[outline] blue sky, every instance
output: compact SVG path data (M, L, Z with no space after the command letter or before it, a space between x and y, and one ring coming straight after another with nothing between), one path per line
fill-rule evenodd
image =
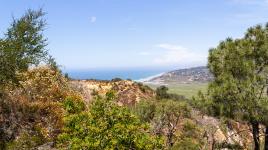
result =
M268 0L152 0L77 0L73 1L55 0L8 0L1 1L0 10L0 32L4 33L11 21L12 16L19 17L29 8L34 9L42 8L47 13L46 17L48 24L45 34L49 41L48 48L50 52L62 66L66 69L123 68L181 68L194 66L205 65L208 49L217 46L218 42L228 37L232 37L236 38L241 37L248 27L258 24L262 24L268 21Z

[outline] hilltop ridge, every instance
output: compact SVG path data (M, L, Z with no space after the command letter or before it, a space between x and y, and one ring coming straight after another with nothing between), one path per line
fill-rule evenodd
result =
M144 85L143 84L128 80L123 80L119 79L117 80L106 81L102 80L73 80L69 83L72 88L77 90L77 91L81 92L85 100L91 101L92 100L94 95L100 95L104 96L107 92L112 90L116 92L118 97L117 102L120 105L133 105L140 101L140 100L153 98L155 96L155 92L150 88L148 86Z

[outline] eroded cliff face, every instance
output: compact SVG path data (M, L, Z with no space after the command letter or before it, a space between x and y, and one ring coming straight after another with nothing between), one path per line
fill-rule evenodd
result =
M147 86L141 84L136 82L127 80L113 81L109 81L89 80L72 80L74 81L70 81L70 85L75 89L82 93L86 101L89 102L92 100L93 96L97 94L100 95L104 95L108 92L112 90L116 93L117 97L117 101L119 105L125 105L130 106L128 105L133 105L143 99L150 99L154 98L155 94L155 92Z
M217 149L218 144L219 145L224 145L230 149L231 146L235 146L236 145L237 146L232 148L235 149L253 149L253 143L252 138L251 127L247 124L243 122L239 122L231 120L225 120L225 121L217 119L217 118L205 115L202 115L199 111L193 110L192 113L192 118L196 123L199 127L203 128L203 131L204 135L203 135L205 142L205 146L204 144L205 149ZM261 134L265 133L261 129ZM261 138L262 142L265 139ZM264 128L262 125L260 128Z

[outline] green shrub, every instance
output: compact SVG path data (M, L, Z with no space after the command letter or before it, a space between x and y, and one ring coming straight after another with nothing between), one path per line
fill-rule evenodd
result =
M33 135L26 132L24 133L22 133L19 137L19 138L11 142L7 143L6 148L8 150L27 150L40 145L44 143L45 139L42 135L41 133Z
M168 87L164 86L161 86L157 88L156 91L156 97L158 100L165 99L177 100L179 101L186 100L186 97L185 96L172 93L168 93L168 89L169 91Z
M169 98L169 96L167 92L168 91L168 87L164 86L161 86L157 88L156 91L156 98L159 99L165 99Z
M148 122L152 121L155 116L156 110L156 105L157 105L155 101L151 100L143 100L141 101L136 105L132 108L132 111L139 117L141 121Z
M162 142L161 138L155 137L148 133L149 125L141 123L139 119L130 112L127 108L121 107L114 103L113 99L114 95L112 93L108 93L106 98L98 98L93 102L88 111L83 111L79 113L69 114L65 119L65 126L62 133L58 136L58 147L62 148L77 149L140 149L150 149L162 148Z
M145 85L139 82L137 82L136 85L139 86L140 90L144 93L146 93L146 91L152 91L152 89L147 85Z
M176 143L175 144L171 149L174 150L199 150L200 148L200 143L198 143L195 139L187 137L181 140Z
M180 131L180 135L172 148L172 149L177 150L194 150L201 149L202 146L204 142L203 143L203 138L201 130L193 121L189 120L188 120L182 124L184 125Z
M243 150L244 148L240 145L238 144L240 143L229 144L231 143L224 142L222 143L217 143L215 144L215 148L220 149L230 149L239 150Z
M64 100L63 105L65 110L69 113L79 113L83 111L84 109L85 111L85 103L81 99L69 96Z

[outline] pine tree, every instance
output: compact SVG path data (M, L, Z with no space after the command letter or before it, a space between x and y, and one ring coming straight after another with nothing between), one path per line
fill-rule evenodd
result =
M264 110L266 109L264 104L267 104L267 96L265 92L267 85L266 81L268 76L268 27L263 27L259 25L249 29L243 38L234 40L229 38L219 44L218 48L214 48L209 51L208 66L215 78L213 82L210 83L208 93L213 102L211 106L213 108L215 115L222 116L238 120L243 120L247 121L251 124L254 143L255 145L255 150L260 150L259 127L260 123L267 125L267 122L264 121L264 116L268 114Z

